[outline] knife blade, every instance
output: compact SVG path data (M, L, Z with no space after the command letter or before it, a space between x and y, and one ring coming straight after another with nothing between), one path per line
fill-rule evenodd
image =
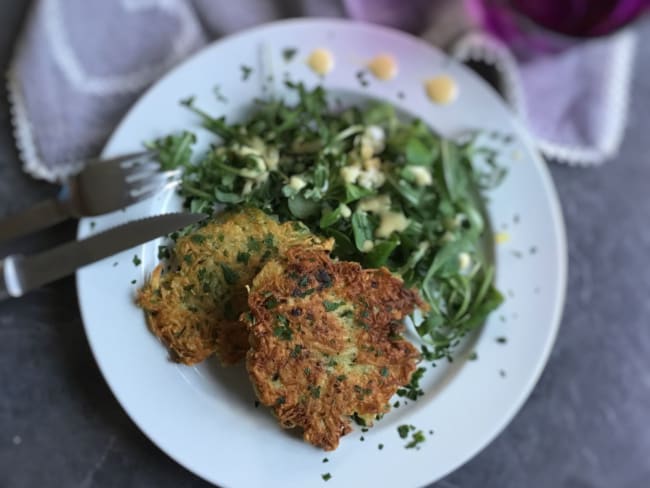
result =
M11 297L18 297L41 286L69 275L79 268L192 224L194 224L207 217L203 214L183 213L171 213L138 220L114 227L82 240L70 242L33 256L11 255L0 262L0 299Z

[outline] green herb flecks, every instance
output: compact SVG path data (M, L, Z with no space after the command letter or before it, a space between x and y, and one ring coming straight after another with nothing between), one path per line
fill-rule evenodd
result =
M247 247L248 251L255 252L257 252L261 250L261 243L253 237L249 237L247 243Z
M231 268L227 264L219 263L223 274L224 279L227 284L233 285L237 283L239 279L239 275Z
M213 93L218 101L224 103L228 101L226 97L223 94L219 85L215 85L213 88Z
M250 253L246 252L238 252L237 257L237 262L247 265L250 258Z
M352 420L358 425L364 427L367 425L366 421L360 416L355 412L352 417Z
M433 361L437 359L437 355L435 354L431 351L429 349L426 345L422 345L421 348L421 354L423 359L427 361Z
M273 295L271 295L266 298L266 299L264 303L265 308L267 309L271 309L276 308L279 302Z
M419 449L419 445L425 441L426 440L425 436L421 430L418 430L412 434L411 440L404 447L408 449L416 448Z
M299 51L295 48L286 48L282 50L282 55L285 62L291 62L297 53Z
M332 302L324 299L323 303L325 310L328 312L334 311L344 304L344 302Z
M168 246L162 245L158 247L158 252L157 256L159 260L163 260L171 258L170 257L170 250Z
M248 79L252 73L253 69L249 66L245 65L241 65L240 67L242 76L242 81L244 81L248 80Z
M290 341L293 336L293 334L289 328L283 326L279 326L274 329L273 330L273 336L278 337L284 341Z
M265 246L271 248L274 246L274 238L273 234L269 233L267 234L266 234L263 241Z
M399 425L397 429L400 438L405 439L407 438L410 431L413 430L413 426L405 425Z
M139 258L137 254L133 256L132 262L134 265L135 266L140 266L142 262L140 258Z
M310 394L312 398L316 399L320 398L321 392L321 387L319 386L309 386L309 388Z
M413 401L417 401L418 397L423 395L424 393L420 387L419 383L424 374L427 369L420 367L412 374L410 382L402 388L397 390L397 395L401 397L405 397Z
M293 336L291 328L290 328L288 319L282 315L278 315L277 318L280 324L274 328L274 335L282 340L290 341Z
M296 345L292 351L291 351L290 355L292 358L296 358L299 357L302 351L303 347L302 345Z
M367 79L367 74L365 70L359 70L355 75L361 86L365 88L369 85L369 83Z

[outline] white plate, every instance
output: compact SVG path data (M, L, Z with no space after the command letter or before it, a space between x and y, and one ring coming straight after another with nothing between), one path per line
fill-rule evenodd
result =
M323 486L322 473L332 473L327 486L420 486L435 481L471 458L505 427L529 395L546 362L559 325L566 282L566 244L559 204L548 172L519 123L491 89L469 71L425 43L407 35L381 27L336 20L295 20L266 25L231 37L207 47L155 84L128 113L106 146L105 156L140 149L142 142L184 128L199 131L203 145L208 139L195 117L177 103L180 98L196 94L197 104L231 119L242 117L252 98L262 95L262 86L269 72L275 75L265 90L282 93L284 72L311 85L320 81L303 62L312 49L325 46L334 52L337 66L323 81L328 89L359 99L369 96L385 99L418 116L445 135L478 128L514 134L514 143L504 145L504 161L510 172L504 183L490 195L489 210L494 228L508 231L511 241L497 246L497 287L507 295L506 303L494 314L462 355L452 364L441 362L424 377L425 396L391 412L366 434L356 431L343 438L337 451L326 454L280 428L267 410L254 408L254 395L243 367L222 368L213 360L194 368L171 364L163 347L147 330L142 312L133 305L134 293L156 262L156 242L148 244L83 269L77 275L79 301L88 339L100 368L117 399L143 432L176 461L205 479L222 486L302 487ZM95 219L95 231L136 218L180 208L179 198L169 193L120 212ZM381 52L393 53L399 61L399 76L390 82L370 81L368 88L361 87L355 75L368 59ZM457 102L446 106L433 105L424 94L423 79L443 73L451 74L461 88ZM408 422L428 434L420 450L406 449L395 428ZM290 46L300 50L293 61L286 64L281 51ZM248 81L241 81L241 64L251 65L255 70ZM229 103L217 103L212 92L217 83ZM80 239L93 232L88 218L79 227ZM463 359L470 350L478 353L476 362ZM135 253L143 260L137 268L132 262ZM509 341L504 345L495 340L503 335Z

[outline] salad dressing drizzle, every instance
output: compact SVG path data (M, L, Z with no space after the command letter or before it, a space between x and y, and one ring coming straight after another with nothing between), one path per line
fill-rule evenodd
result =
M435 103L445 105L454 102L458 95L458 87L454 79L447 75L440 75L430 79L425 82L425 89L428 97Z
M324 48L318 48L313 50L307 59L308 66L317 74L323 76L330 72L334 67L334 57L332 52Z
M395 77L398 72L398 64L394 57L388 54L380 54L370 61L367 66L371 73L378 79L383 81L387 81Z

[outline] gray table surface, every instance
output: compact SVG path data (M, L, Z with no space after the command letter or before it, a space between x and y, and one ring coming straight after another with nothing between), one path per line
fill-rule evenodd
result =
M621 152L615 160L596 169L577 169L551 164L551 171L563 205L569 243L570 268L567 302L559 336L546 370L529 400L507 429L475 458L434 486L442 488L469 487L528 488L633 488L650 486L650 240L650 48L650 22L644 22L634 78L630 118ZM208 487L207 483L186 471L154 446L129 419L109 391L93 359L83 333L72 277L16 301L0 303L0 487ZM30 179L21 172L11 133L5 93L0 98L0 215L54 194L57 188ZM6 68L28 2L0 0L0 68ZM75 224L64 224L40 236L0 247L2 254L17 250L30 251L74 238Z

